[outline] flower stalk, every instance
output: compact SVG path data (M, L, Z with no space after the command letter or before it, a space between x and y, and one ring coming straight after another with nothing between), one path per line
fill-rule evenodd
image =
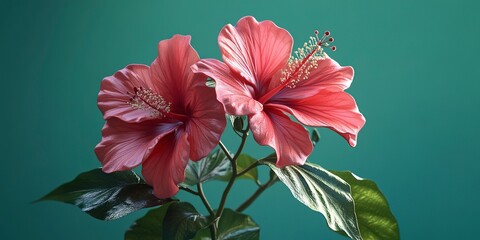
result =
M215 217L215 213L207 199L203 191L202 183L198 183L197 186L198 194L201 199L203 203L207 209L210 215L210 216ZM217 232L217 228L215 223L216 221L209 226L210 232L212 239L216 239Z
M262 193L276 182L277 178L278 179L276 175L271 175L269 180L264 184L259 187L252 195L251 197L250 197L235 210L238 212L242 212L252 204L261 194Z
M239 176L237 170L237 160L241 153L244 147L246 140L248 136L249 126L247 125L246 129L241 131L242 135L240 136L242 137L241 142L234 156L233 157L221 140L219 142L219 146L225 153L228 159L230 160L232 168L232 174L226 187L222 195L221 200L219 206L215 215L215 221L212 225L216 229L210 233L214 233L218 227L218 220L222 215L228 195L237 177ZM217 239L213 235L212 235L212 239ZM246 172L242 171L242 175Z
M197 184L198 194L206 208L211 216L214 216L215 214L215 213L212 208L203 191L202 183L199 183Z

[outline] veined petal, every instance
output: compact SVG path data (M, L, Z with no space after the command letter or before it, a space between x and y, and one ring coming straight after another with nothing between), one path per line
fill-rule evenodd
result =
M253 89L249 88L245 83L237 80L236 76L233 76L228 67L223 63L215 59L204 59L192 66L193 72L202 73L214 79L216 83L215 89L217 98L224 106L226 113L233 115L247 115L256 113L262 110L263 108L262 104L257 101L253 98Z
M155 92L161 95L164 99L172 104L172 111L177 112L177 108L183 109L185 103L184 101L188 94L189 89L194 86L204 84L204 82L198 81L194 77L190 67L200 59L197 53L190 44L191 37L189 36L174 35L171 39L160 41L158 45L158 56L151 65L150 72L152 79L156 86Z
M330 91L342 91L350 87L352 81L354 76L354 69L349 66L341 66L334 60L325 54L325 58L317 61L319 67L312 69L307 79L299 81L294 88L285 88L278 93L273 99L297 99L311 96L322 90L326 89Z
M149 114L142 110L136 109L134 108L128 103L134 92L134 87L146 87L151 88L149 72L149 67L145 65L133 64L118 71L112 76L107 77L103 79L98 96L98 106L104 116L104 119L108 119L114 117L121 119L127 122L138 122L149 119Z
M191 101L189 105L191 117L186 126L186 130L188 134L188 138L190 143L190 159L194 161L199 160L209 154L211 151L218 143L226 125L225 113L222 104L216 100L215 90L205 85L201 85L191 89L189 97Z
M249 120L250 128L256 141L261 145L267 145L275 149L277 156L276 166L283 167L290 165L303 165L312 151L313 147L307 130L299 124L293 121L279 110L269 107L265 111L249 116Z
M365 118L359 111L354 99L352 96L345 92L334 92L327 90L322 90L315 95L308 98L288 101L279 102L276 104L271 104L292 114L302 123L309 126L322 127L326 127L330 128L338 133L348 141L351 146L355 146L358 133L365 123Z
M156 121L145 121L140 124L136 123L128 123L116 118L110 118L107 121L102 130L102 140L95 148L95 152L98 158L101 162L103 166L103 170L108 173L116 171L121 171L131 169L142 163L145 158L149 156L152 149L162 137L175 129L179 125L174 123L159 123Z
M185 176L184 172L189 159L190 145L189 146L188 136L185 131L179 129L175 132L172 132L160 140L150 155L142 165L142 175L144 176L147 183L153 186L155 195L159 198L166 198L174 196L178 191L178 184L184 181Z
M270 81L273 75L284 67L290 56L293 44L293 40L288 31L277 26L271 21L267 21L257 22L255 18L248 16L239 20L235 27L229 24L224 27L219 34L218 41L223 57L224 62L233 70L249 81L260 90Z

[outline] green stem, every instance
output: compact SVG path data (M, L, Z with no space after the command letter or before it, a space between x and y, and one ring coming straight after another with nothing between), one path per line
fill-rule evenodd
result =
M215 216L215 213L212 208L207 199L203 191L202 183L198 183L197 186L198 191L198 195L199 195L203 203L207 209L211 216Z
M229 160L232 161L233 159L230 153L226 147L221 140L220 142L219 140L219 145L220 147L224 152Z
M258 188L250 198L249 198L235 210L238 212L242 212L243 211L251 205L264 191L276 182L277 176L275 175L272 176L274 177L271 177L268 182Z
M197 186L198 194L201 199L203 203L207 209L210 215L210 216L215 217L215 213L212 208L205 195L203 191L202 183L197 183ZM210 232L210 234L212 239L216 239L217 231L217 226L215 222L214 222L209 226Z
M198 197L199 193L187 187L184 187L180 186L179 189L182 190L183 190L190 193L194 195L197 195Z
M246 130L242 131L242 139L240 144L234 156L232 157L227 149L224 144L220 141L219 145L223 150L229 159L230 159L232 167L232 175L222 195L222 196L217 212L216 217L218 220L221 216L223 212L227 197L237 177L237 166L236 161L239 156L241 153L246 142L246 141L248 134L249 127L248 124Z
M214 223L212 223L209 227L211 238L212 239L216 240L217 238L217 225L214 221Z

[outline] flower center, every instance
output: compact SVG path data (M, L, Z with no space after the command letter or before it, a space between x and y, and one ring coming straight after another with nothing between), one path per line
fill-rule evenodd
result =
M290 57L285 68L281 72L281 76L280 78L281 84L264 95L260 98L259 102L264 103L285 87L295 88L298 82L308 79L310 72L318 67L318 60L324 59L324 54L323 47L327 47L335 40L330 35L329 31L324 32L324 34L320 39L318 30L314 30L315 37L311 36L308 42L305 42L302 48L298 48L294 53L295 55ZM334 52L337 48L333 46L331 48Z
M132 108L146 111L150 113L150 117L155 118L162 119L167 117L177 119L181 121L184 121L189 118L185 115L171 112L171 102L165 101L163 97L152 90L148 88L140 87L134 87L134 95L130 98L128 102Z

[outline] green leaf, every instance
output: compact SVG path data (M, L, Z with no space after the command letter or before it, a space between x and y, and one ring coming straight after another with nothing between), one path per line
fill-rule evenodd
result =
M164 219L168 209L173 202L162 205L161 207L149 211L146 215L141 218L137 219L132 225L125 233L125 240L163 240L163 229L162 227Z
M208 226L208 222L207 218L199 214L196 210L190 203L184 202L178 203L172 203L169 207L165 215L163 223L163 239L181 240L185 240L190 239L194 237L198 231Z
M159 205L171 201L171 199L159 199L154 196L152 187L146 184L135 172L131 171L114 172L109 174L105 173L100 169L95 169L90 171L82 173L73 180L60 186L37 201L52 200L72 204L78 206L81 210L98 219L103 220L110 220L117 219L140 209Z
M217 149L210 154L206 157L196 162L189 161L185 171L185 179L184 184L190 186L198 184L196 183L201 183L211 179L218 179L222 180L229 174L231 174L231 167L230 162L227 158L225 154L221 149Z
M250 156L246 154L240 154L237 159L237 172L240 172L244 170L251 165L257 161L257 160ZM238 178L245 179L251 179L255 181L258 181L258 171L256 167L251 169L250 170Z
M182 240L191 239L201 230L208 226L207 218L199 214L191 204L186 202L170 202L156 209L149 211L146 215L135 222L125 234L125 240Z
M348 183L351 187L352 194L355 202L355 209L361 234L364 240L387 239L392 240L396 240L400 239L398 225L396 220L390 209L387 201L375 183L369 180L363 179L350 172L345 172L331 171L336 175Z
M217 236L218 240L259 240L259 235L260 229L258 225L247 215L240 213L234 211L230 209L224 209L222 216L219 221L218 230ZM197 240L207 240L211 239L208 227L198 232L194 239Z
M275 167L275 163L268 161L263 162L268 165L275 173L278 177L291 191L295 198L313 210L322 213L325 217L330 228L335 231L343 231L352 239L358 240L362 239L358 227L355 213L353 197L350 192L350 187L345 181L333 174L317 165L310 163L306 163L301 166L289 166L282 168Z

